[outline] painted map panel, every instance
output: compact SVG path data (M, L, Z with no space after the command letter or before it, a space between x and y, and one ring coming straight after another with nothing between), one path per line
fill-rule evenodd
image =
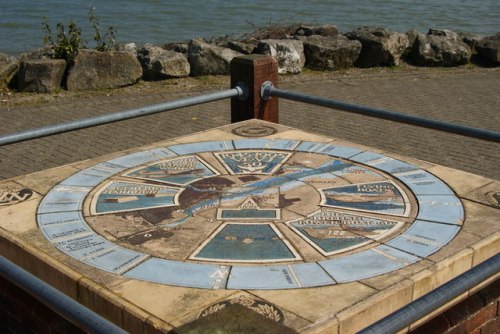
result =
M310 244L317 249L324 255L330 255L341 252L372 242L398 230L404 223L399 222L349 214L342 213L326 210L320 210L306 218L293 221L287 222L288 225Z
M399 189L391 182L386 181L382 182L378 182L362 184L334 187L321 189L323 195L323 199L321 205L328 206L387 214L404 216L408 214L405 203L406 201Z
M172 206L177 205L177 199L180 189L166 186L150 185L138 183L118 181L111 181L99 191L93 199L92 208L93 213L98 214L102 214L126 211L141 210L150 208Z
M265 151L237 151L218 153L214 153L215 155L231 174L273 174L291 155L291 153L276 151Z
M129 172L124 175L127 176L140 179L170 183L176 185L185 185L206 177L217 175L219 174L200 158L196 156L188 156L184 157L163 161Z
M283 240L279 232L271 224L237 224L230 223L222 225L214 234L201 248L193 258L218 261L224 260L252 262L267 261L293 260L297 257Z

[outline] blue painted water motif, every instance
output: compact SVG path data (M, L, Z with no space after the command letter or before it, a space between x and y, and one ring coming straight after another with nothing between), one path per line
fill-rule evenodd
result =
M223 196L220 201L222 203L233 200L242 199L256 195L263 195L269 192L274 192L273 188L282 188L290 189L290 186L298 186L304 184L301 182L297 182L296 180L319 175L326 173L332 173L337 171L341 171L353 165L336 160L332 160L332 161L319 168L302 171L303 170L283 176L279 175L270 177L266 179L248 183L243 186L230 191ZM187 208L183 208L183 212L186 216L174 222L164 225L169 227L181 224L187 221L198 210L209 207L213 207L219 204L219 199L210 199L203 201L201 201Z
M367 211L397 215L405 215L405 204L404 199L399 190L391 182L377 182L368 184L352 185L322 189L324 196L324 200L322 205Z
M237 261L275 260L286 260L295 259L294 255L269 224L227 224L202 249L196 254L195 258L200 259L228 260Z
M331 178L336 177L336 173L342 175L346 170L357 166L335 159L326 162L317 168L310 168L300 167L288 174L280 175L264 180L251 183L246 186L261 187L265 186L267 187L278 186L284 183L293 182L289 179L295 180L306 181L311 178ZM288 164L283 167L286 168L290 167Z
M320 248L324 254L332 254L355 246L370 241L368 238L343 231L339 228L332 228L332 225L323 225L307 226L301 225L299 226L292 224L302 235Z
M100 193L97 199L94 210L98 214L125 211L140 210L149 208L171 206L177 205L175 201L175 196L180 190L177 188L162 186L157 186L134 183L113 181Z

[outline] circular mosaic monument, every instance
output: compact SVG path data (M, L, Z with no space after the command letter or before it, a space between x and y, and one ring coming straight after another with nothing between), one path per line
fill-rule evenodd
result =
M386 273L419 261L440 249L458 233L464 217L461 202L447 185L428 172L416 166L376 153L345 146L285 139L240 139L179 144L131 154L94 165L66 179L52 189L43 199L37 211L38 224L45 237L62 252L87 264L124 277L172 285L216 289L283 289L322 286L354 281Z

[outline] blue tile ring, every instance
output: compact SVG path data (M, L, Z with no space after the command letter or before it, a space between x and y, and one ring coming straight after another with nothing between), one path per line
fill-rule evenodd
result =
M44 197L37 210L37 222L46 239L62 252L86 264L114 274L130 278L171 285L212 289L284 289L321 286L346 283L387 273L419 261L434 253L453 239L459 231L464 218L464 210L460 201L446 184L430 173L416 166L376 153L334 144L281 139L243 139L230 141L213 141L174 145L130 154L91 166L62 181ZM116 235L98 233L104 224L114 224Z

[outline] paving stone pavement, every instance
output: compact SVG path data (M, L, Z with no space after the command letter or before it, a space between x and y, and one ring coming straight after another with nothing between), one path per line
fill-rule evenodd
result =
M458 70L418 70L400 73L387 71L382 73L366 71L350 76L340 74L331 78L301 81L286 77L280 88L416 115L477 127L485 128L500 132L500 68L466 68ZM216 127L230 122L230 100L216 102L67 133L0 147L0 179L6 179L102 155ZM500 144L421 128L290 101L280 100L280 122L285 125L366 145L391 152L424 160L500 180ZM8 108L0 105L0 135L31 128L163 102L205 92L179 92L173 93L140 93L114 94L110 96L85 97L40 104L34 106Z

